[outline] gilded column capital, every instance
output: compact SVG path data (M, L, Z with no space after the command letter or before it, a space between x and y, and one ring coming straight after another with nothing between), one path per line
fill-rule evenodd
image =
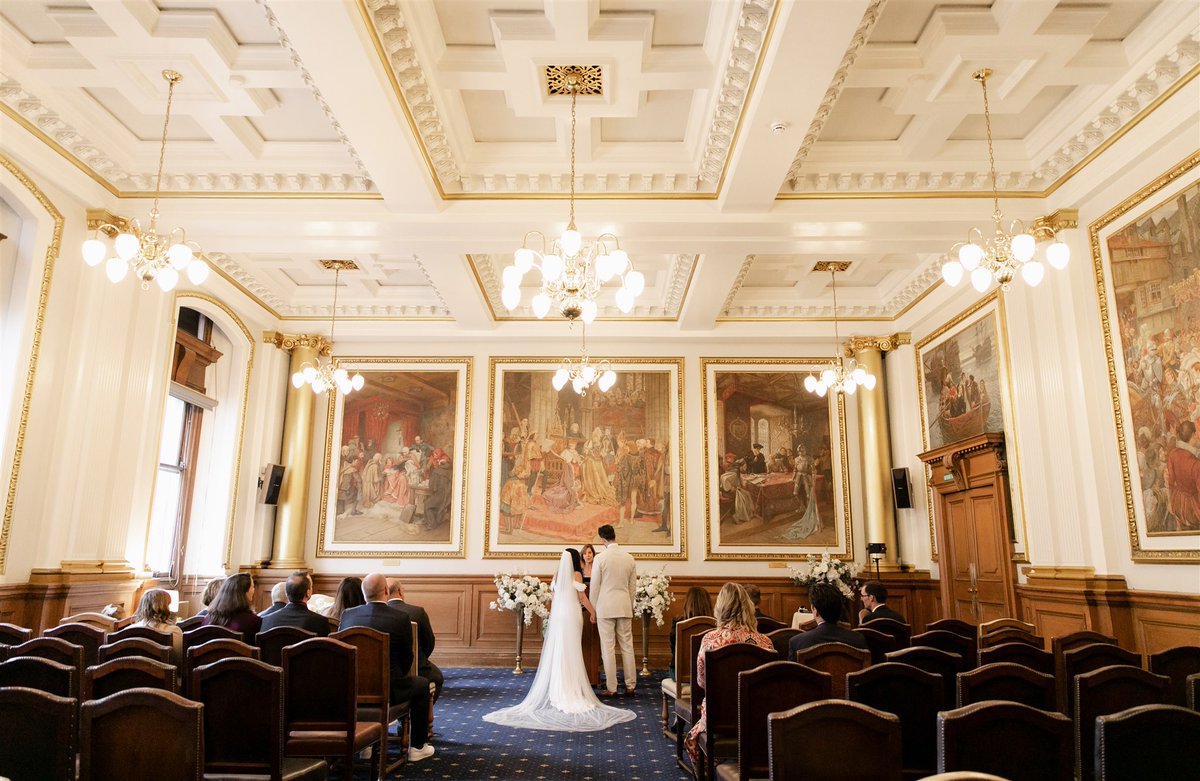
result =
M285 351L290 351L297 348L306 348L315 349L319 355L329 356L332 352L332 343L322 335L312 334L288 334L272 331L268 331L263 333L263 341Z
M874 349L884 353L897 349L901 345L911 344L911 334L907 332L900 332L890 335L868 336L860 336L850 337L845 344L845 355L850 358L857 352Z

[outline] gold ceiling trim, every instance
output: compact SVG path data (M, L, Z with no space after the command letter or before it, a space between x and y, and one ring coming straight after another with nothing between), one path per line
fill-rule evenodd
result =
M821 273L828 272L846 272L851 266L851 261L825 260L827 261L818 261L813 267L813 271Z
M603 71L600 65L547 65L544 69L547 97L554 97L575 95L580 96L603 96Z
M894 322L898 320L910 311L943 283L943 279L939 276L932 284L895 314L888 316L837 317L838 322ZM805 323L810 322L833 322L834 318L830 316L812 317L767 317L718 317L715 322L776 322L780 323L793 322Z

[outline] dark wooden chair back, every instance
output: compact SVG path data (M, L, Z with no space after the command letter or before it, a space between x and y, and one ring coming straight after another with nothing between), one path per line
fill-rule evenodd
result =
M282 654L286 708L285 717L286 731L333 730L352 730L356 720L356 703L357 683L356 664L357 648L349 644L329 638L312 638L284 648Z
M356 660L358 706L366 706L387 709L390 691L390 636L384 633L367 627L353 627L336 633L330 637L357 649Z
M184 632L182 649L185 657L190 648L211 640L225 638L245 641L244 635L225 626L211 625L204 625L192 630Z
M1095 767L1095 747L1096 719L1101 716L1111 715L1137 706L1163 704L1168 696L1170 683L1167 677L1147 672L1137 667L1125 665L1113 665L1075 676L1073 685L1075 712L1075 759L1079 777L1087 781L1093 778Z
M871 657L871 664L877 664L885 662L887 653L897 650L896 640L893 635L873 629L868 625L861 625L853 630L862 635L866 641Z
M30 688L0 686L0 776L23 781L74 781L76 768L75 756L78 731L77 723L78 699L57 696Z
M209 665L227 658L246 658L254 660L260 660L260 649L246 643L239 639L225 638L219 638L192 646L188 649L181 681L184 688L190 693L191 672L202 666Z
M201 615L196 615L177 621L176 624L183 632L187 632L203 626L204 619L205 617Z
M1059 698L1059 711L1069 716L1074 716L1074 678L1081 674L1116 665L1140 667L1141 656L1108 643L1096 643L1065 651L1056 661L1059 665L1056 675Z
M287 646L295 644L316 636L314 632L296 627L280 626L256 635L255 642L261 653L261 660L269 665L280 666L282 658L282 649Z
M81 684L77 668L37 657L16 657L0 663L0 687L18 687L32 689L56 696L79 700ZM0 767L0 777L4 770Z
M33 630L8 623L0 623L0 645L10 646L22 644L33 638Z
M805 781L809 779L871 779L875 781L900 781L902 773L901 724L896 716L851 701L834 699L811 703L784 712L769 714L769 778L773 781ZM871 750L853 750L863 746L870 746Z
M792 638L801 633L801 630L786 627L769 632L766 636L770 639L779 659L785 661L789 660L789 643Z
M832 676L794 662L774 661L738 674L738 719L737 736L739 781L766 778L769 771L768 715L772 713L785 711L807 703L828 699L832 696Z
M926 624L926 631L936 630L953 632L977 641L978 637L978 629L977 625L959 619L951 618L943 618Z
M1185 684L1186 705L1189 709L1200 711L1200 673L1187 676Z
M693 632L685 638L680 638L677 642L681 642L686 639L689 645L688 658L688 668L690 672L691 683L688 689L687 696L679 695L675 705L675 713L678 723L676 731L676 761L682 763L685 733L698 721L705 694L704 686L699 682L695 674L694 661L699 657L699 649L705 636L710 629L703 631Z
M902 766L906 774L932 772L936 766L936 729L937 713L944 708L944 684L938 676L905 664L886 662L846 676L848 699L897 716L901 724Z
M142 626L129 626L107 634L107 643L112 644L121 640L137 638L148 640L156 644L170 646L172 645L172 637L170 633L156 630Z
M95 665L98 661L98 648L105 643L105 635L104 631L94 626L87 624L71 623L73 624L61 624L57 626L43 631L42 637L54 637L79 646L83 649L83 663L84 667Z
M943 630L931 630L913 636L910 640L910 647L929 647L957 654L962 658L964 670L973 669L976 665L977 653L975 639L966 637L960 634Z
M1021 665L1043 674L1055 675L1055 666L1053 653L1022 642L1009 642L986 648L981 648L978 652L978 665L983 666L995 663L1012 663Z
M982 702L938 714L938 772L974 771L992 774L1007 779L1018 778L1030 781L1074 781L1074 759L1071 721L1060 713L1051 712L1012 702Z
M1189 676L1200 673L1200 646L1181 646L1157 653L1148 655L1146 669L1153 673L1167 676L1171 681L1168 704L1187 707L1187 698L1186 683Z
M178 687L178 674L175 666L144 657L132 656L117 658L88 668L84 677L83 701L96 700L124 691L141 688L154 689L175 693Z
M83 648L59 638L35 638L16 646L9 647L9 659L25 656L29 656L45 659L67 665L76 670L76 680L82 680L83 668Z
M708 777L712 779L717 757L732 757L737 755L739 674L777 660L774 650L769 650L747 643L735 643L705 652L706 684L705 690L706 706L706 738L704 751L708 764Z
M170 692L151 689L134 689L82 704L81 711L80 781L200 781L203 773L203 705ZM146 746L154 746L154 751L146 750Z
M87 624L100 629L107 634L120 628L122 624L120 620L97 612L91 612L89 611L65 617L59 620L59 624L80 623Z
M1116 638L1093 631L1083 630L1051 638L1051 650L1057 659L1067 652L1075 649L1094 644L1101 644L1118 645Z
M867 668L871 662L870 652L844 643L822 643L806 649L802 649L796 652L794 660L819 671L826 672L832 676L833 696L837 698L845 698L847 674Z
M1166 779L1175 777L1187 768L1200 768L1200 713L1174 705L1149 705L1132 708L1115 714L1097 717L1095 729L1095 768L1097 781L1122 781L1126 779Z
M943 683L943 703L950 704L956 701L957 675L964 669L960 655L929 647L911 647L885 655L888 661L908 664L922 670L939 676Z
M992 663L958 675L957 708L985 701L994 700L1020 703L1043 710L1057 711L1057 699L1055 676L1037 672L1022 665L1010 663Z
M785 628L789 628L788 624L768 616L762 616L757 618L757 631L761 634L765 634Z
M102 663L120 658L131 657L141 657L155 660L165 664L170 663L172 650L169 645L162 645L143 638L131 638L100 646L98 653L98 661Z
M1013 618L1001 618L981 623L977 627L979 647L988 647L983 641L985 637L996 632L1009 629L1017 629L1031 635L1036 634L1036 625Z
M676 639L675 678L678 687L691 683L696 652L692 650L692 637L701 636L716 627L716 619L710 616L696 616L679 622L676 626Z
M869 628L889 634L895 639L896 650L908 648L912 634L912 629L910 625L891 618L875 618L865 624Z
M217 660L193 669L189 686L194 699L204 704L204 762L206 774L246 775L261 774L279 780L283 768L282 670L247 656L238 656ZM255 707L244 707L247 702L253 702Z
M1018 628L1001 629L979 638L978 645L980 649L989 648L1008 643L1021 643L1036 649L1045 649L1045 638Z

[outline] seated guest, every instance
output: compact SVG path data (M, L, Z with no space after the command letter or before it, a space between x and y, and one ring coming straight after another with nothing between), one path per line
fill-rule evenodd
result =
M392 704L409 701L411 705L411 744L408 755L409 761L415 762L431 757L435 753L433 745L427 743L429 708L429 680L422 677L408 675L413 661L411 623L408 615L387 605L388 589L387 580L382 574L372 573L362 580L362 593L366 604L346 609L341 615L339 630L355 627L365 627L377 630L389 635L390 675L390 698Z
M742 585L726 582L719 593L715 609L717 628L704 635L695 662L693 682L702 689L707 685L706 680L705 660L706 652L737 643L749 643L770 651L774 650L771 640L756 630L753 605ZM685 739L685 746L692 761L693 768L701 768L699 744L703 741L706 730L706 700L701 705L700 715Z
M434 702L439 698L444 682L444 677L440 669L428 659L434 650L436 640L425 608L408 603L404 599L403 584L397 579L388 578L387 582L388 586L388 605L408 615L411 621L418 624L418 674L435 684Z
M271 594L272 604L262 611L257 614L261 617L264 617L282 608L288 604L285 587L287 582L279 582L272 587Z
M758 631L765 634L773 628L778 628L779 622L775 619L762 612L760 608L761 598L761 592L759 587L754 584L744 584L743 586L754 607L754 613L757 624Z
M860 594L865 610L860 616L860 624L879 618L889 618L906 624L908 623L904 616L887 606L888 593L886 587L879 581L873 580L865 583L860 589Z
M333 604L327 614L330 619L340 620L342 613L347 609L365 604L362 589L362 579L355 577L347 577L340 582L335 593Z
M312 582L305 571L296 571L284 583L288 603L282 608L263 617L260 632L264 632L279 626L295 627L312 632L320 637L328 636L330 627L327 618L309 610L307 604L312 595Z
M671 677L674 678L675 668L676 630L678 623L684 620L698 616L713 616L713 609L711 599L706 591L702 587L692 586L685 596L682 614L672 619L671 629L669 635L669 640L671 653L670 662Z
M252 644L257 633L260 629L262 620L251 608L255 590L253 579L248 573L239 573L227 578L221 586L205 617L205 625L225 626L242 634L245 642Z
M172 663L177 666L181 665L182 655L183 631L175 623L175 617L170 610L171 597L167 591L160 589L150 589L143 594L135 615L136 620L131 626L144 627L171 635Z
M789 657L794 657L796 651L824 643L837 642L868 650L865 638L859 633L840 627L837 623L841 616L844 602L841 592L832 583L818 582L809 588L809 598L817 627L794 636L789 643Z
M209 604L211 604L225 579L224 577L218 577L209 581L202 594L201 599L202 609L195 614L202 617L207 614Z

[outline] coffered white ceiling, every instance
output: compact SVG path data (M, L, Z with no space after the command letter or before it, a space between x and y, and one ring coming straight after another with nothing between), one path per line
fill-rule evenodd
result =
M712 331L733 320L826 320L833 314L828 276L811 271L819 259L851 260L837 287L842 315L887 325L937 285L939 257L972 226L986 221L987 163L980 92L969 74L984 65L996 71L989 84L1001 191L1021 198L1005 208L1025 220L1059 207L1052 194L1072 171L1200 73L1200 9L1193 0L289 0L5 0L0 6L0 124L6 154L16 134L80 165L114 197L98 205L133 217L144 214L156 164L168 67L181 71L166 158L164 217L187 227L220 272L283 318L321 320L329 315L333 280L319 259L354 258L362 270L343 274L338 306L351 334L367 320L448 320L451 329L543 328L524 306L509 314L499 302L499 275L527 230L558 234L567 218L571 101L546 94L546 65L599 65L603 92L578 100L577 222L585 237L612 230L647 277L646 291L629 317L621 317L605 292L601 320L659 321L664 332Z

